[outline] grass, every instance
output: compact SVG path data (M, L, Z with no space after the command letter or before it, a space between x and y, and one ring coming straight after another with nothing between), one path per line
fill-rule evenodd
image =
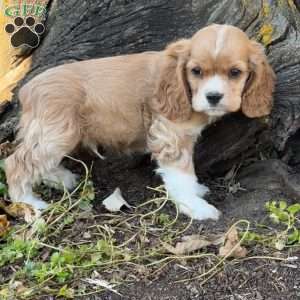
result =
M174 281L202 280L203 285L219 272L225 265L230 254L222 258L217 255L218 248L213 246L189 254L177 255L171 254L164 248L164 243L173 244L183 236L189 234L193 220L184 219L179 221L178 209L174 218L167 214L163 209L170 202L167 194L162 186L151 188L156 196L126 213L121 212L116 214L106 213L97 214L93 209L93 201L95 201L95 193L89 170L86 165L79 161L83 165L86 175L72 194L65 189L59 201L54 201L47 211L30 224L24 224L16 223L6 235L1 239L0 248L0 268L2 274L7 274L5 278L1 278L0 293L0 299L39 299L47 296L60 297L64 299L78 299L107 290L119 294L118 288L122 285L129 285L137 280L146 279L155 279L171 264L175 262L182 264L191 263L195 265L201 263L202 273L191 269L184 278L178 278ZM257 233L256 228L251 228L249 221L242 220L233 225L239 229L241 235L237 246L243 243L249 246L253 244L276 248L276 243L280 240L284 248L300 244L299 235L299 223L298 214L300 210L299 205L289 206L284 201L267 203L267 210L271 218L278 223L280 229L269 228L263 233ZM272 256L267 257L263 256L259 259L273 259ZM4 193L6 193L6 188L3 181Z

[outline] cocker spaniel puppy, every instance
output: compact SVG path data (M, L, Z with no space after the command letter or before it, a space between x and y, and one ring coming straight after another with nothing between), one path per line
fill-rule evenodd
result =
M32 186L41 180L61 182L70 190L76 185L76 176L60 164L63 158L80 145L90 149L97 153L97 145L114 148L119 151L132 152L140 151L151 152L159 167L157 171L161 176L171 197L178 205L180 211L196 219L218 219L219 211L202 198L208 190L205 186L198 183L193 164L193 152L195 141L205 127L225 114L241 110L248 117L260 117L270 113L275 76L268 62L261 45L249 39L244 32L235 27L227 25L212 25L198 31L191 39L184 39L173 43L160 52L147 52L136 54L89 60L67 64L50 69L35 77L20 90L19 95L22 111L18 136L19 144L16 150L6 161L6 172L11 200L28 203L41 210L48 205L33 194Z

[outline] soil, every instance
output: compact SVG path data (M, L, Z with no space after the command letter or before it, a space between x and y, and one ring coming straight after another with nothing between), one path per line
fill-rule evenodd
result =
M118 287L118 292L122 294L122 297L112 292L106 292L100 295L90 296L80 299L97 299L164 300L213 299L244 300L279 300L284 299L295 300L300 299L300 261L283 262L264 258L234 261L225 264L224 269L209 280L202 286L199 280L182 283L173 283L185 277L186 269L201 270L202 263L186 266L179 262L170 264L156 278L137 278L136 282ZM125 199L131 204L135 206L152 197L154 192L145 187L150 186L154 187L161 184L161 180L155 173L155 164L150 161L150 156L142 156L122 157L115 155L103 160L79 156L90 166L93 161L92 178L96 189L95 212L102 212L101 200L112 193L116 187L120 188ZM236 220L247 219L253 223L265 221L266 215L264 207L266 201L274 200L291 199L278 186L266 188L255 189L255 185L250 191L237 189L234 193L230 193L223 179L200 178L200 182L205 183L212 190L207 199L224 213L219 221L194 222L190 232L196 234L199 230L212 233L225 232ZM251 256L300 256L300 249L291 249L282 253L270 249L266 252L255 248L250 250ZM66 165L73 170L83 173L77 164L67 161ZM174 209L166 205L165 211L169 214L175 214Z

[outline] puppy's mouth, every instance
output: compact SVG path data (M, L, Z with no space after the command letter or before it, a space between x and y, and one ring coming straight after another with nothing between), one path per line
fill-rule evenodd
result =
M211 108L205 110L205 113L210 116L222 116L226 114L227 112L228 114L227 110L220 108L215 107L211 107Z

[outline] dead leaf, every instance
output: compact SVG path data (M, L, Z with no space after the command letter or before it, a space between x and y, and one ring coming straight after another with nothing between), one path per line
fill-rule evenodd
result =
M40 215L39 211L34 209L31 205L25 203L19 202L15 202L9 205L6 205L4 201L0 199L0 208L4 210L7 214L15 218L24 218L24 220L28 223L30 223L37 219Z
M103 204L107 210L111 212L115 212L120 211L120 210L123 205L127 207L127 208L131 208L131 207L125 200L121 194L121 192L120 188L116 188L114 192L108 197L103 201Z
M7 219L7 216L5 215L0 215L0 237L1 237L6 234L9 229L10 225L10 223Z
M206 237L198 235L188 235L190 236L185 236L183 237L181 242L177 242L176 246L174 247L168 244L169 243L162 242L163 247L169 252L176 255L181 255L193 252L194 251L204 248L211 245L218 245L224 242L224 237L219 235L209 236L211 237Z
M224 246L220 247L219 251L219 255L223 257L227 257L242 258L246 256L247 254L247 250L246 248L241 246L242 245L238 245L234 251L232 253L233 248L237 245L240 239L239 240L238 232L235 226L227 233L227 234L225 238L225 242Z

